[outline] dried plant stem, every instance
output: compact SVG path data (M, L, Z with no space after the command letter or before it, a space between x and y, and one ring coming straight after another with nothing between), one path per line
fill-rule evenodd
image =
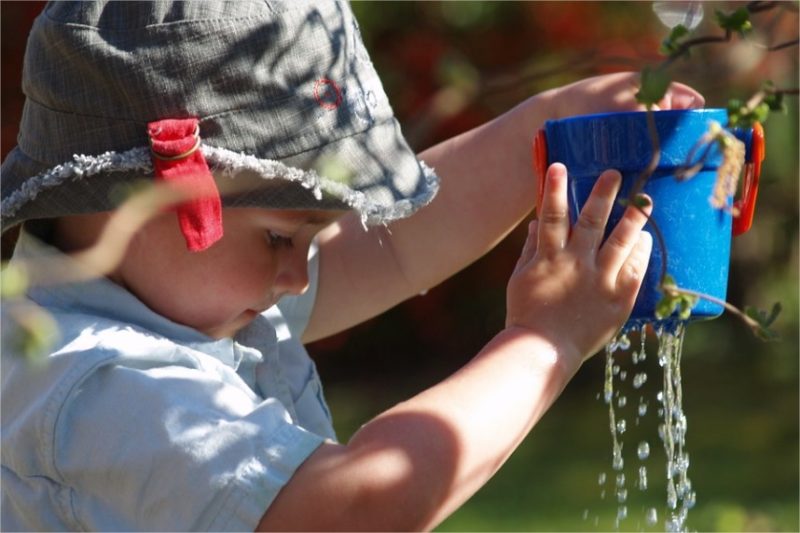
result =
M662 283L660 289L667 296L674 297L682 295L699 298L721 306L727 311L735 315L753 329L761 328L760 324L737 307L722 299L703 293L689 289L682 288L674 285L664 285Z

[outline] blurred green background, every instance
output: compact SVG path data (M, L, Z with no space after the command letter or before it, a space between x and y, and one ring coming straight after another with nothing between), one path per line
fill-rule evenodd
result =
M688 327L682 362L684 407L688 420L687 446L691 459L689 474L698 500L687 521L689 529L704 531L799 531L798 512L798 97L788 98L788 114L772 114L766 124L767 152L753 230L734 241L729 290L731 303L768 308L777 300L784 306L776 327L783 340L764 345L730 315ZM409 141L419 150L500 114L528 95L595 74L640 68L659 61L658 45L668 32L647 2L353 2L362 34ZM491 253L445 283L352 330L309 346L321 372L340 438L343 442L370 417L443 378L471 358L503 326L505 285L522 245L523 231L515 231ZM606 405L602 402L603 356L588 361L560 398L495 478L438 529L445 531L589 531L613 529L617 511ZM757 30L746 43L739 39L693 49L691 61L679 61L671 70L675 78L698 88L706 97L708 106L724 106L730 97L749 98L767 78L783 89L798 87L798 47L766 53L763 47L798 39L797 2L788 2L752 17ZM632 425L638 395L629 388L628 405L616 411L628 420L625 442L628 517L619 524L622 530L662 529L665 508L664 461L653 411L661 373L650 350L648 383L640 390L652 407L639 426ZM22 100L18 80L27 29L42 3L2 1L2 154L14 146ZM714 9L733 10L743 3L707 3L698 35L721 33L713 24ZM647 465L650 481L647 492L635 488L636 466ZM649 440L652 453L643 463L632 455L639 440ZM653 529L645 524L643 509L656 506L660 523ZM608 474L604 487L597 484L600 473Z

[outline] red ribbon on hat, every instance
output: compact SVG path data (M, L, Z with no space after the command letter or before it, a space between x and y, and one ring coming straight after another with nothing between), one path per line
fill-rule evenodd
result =
M150 122L148 126L148 134L150 138L152 160L156 179L172 183L190 190L193 198L175 207L183 236L190 251L201 251L208 248L223 236L221 201L217 187L206 161L199 148L200 143L198 118L187 119L167 119Z

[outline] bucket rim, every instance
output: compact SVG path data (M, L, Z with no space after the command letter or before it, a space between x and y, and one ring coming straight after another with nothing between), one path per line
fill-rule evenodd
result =
M544 124L563 124L571 122L597 120L612 117L619 119L640 117L644 117L648 111L619 111L617 112L608 112L577 115L556 119L547 120ZM719 116L723 127L727 127L728 117L727 109L723 108L694 108L692 109L679 109L659 110L653 111L654 115L663 117L667 117L671 115L681 115L685 114L704 118L707 120L712 117Z

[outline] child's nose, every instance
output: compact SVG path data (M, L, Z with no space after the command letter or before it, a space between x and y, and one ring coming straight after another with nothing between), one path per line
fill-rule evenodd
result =
M300 247L296 249L287 250L282 259L278 276L275 283L278 290L284 293L296 295L302 294L307 288L309 283L308 276L308 264L307 260L308 252L308 248Z

